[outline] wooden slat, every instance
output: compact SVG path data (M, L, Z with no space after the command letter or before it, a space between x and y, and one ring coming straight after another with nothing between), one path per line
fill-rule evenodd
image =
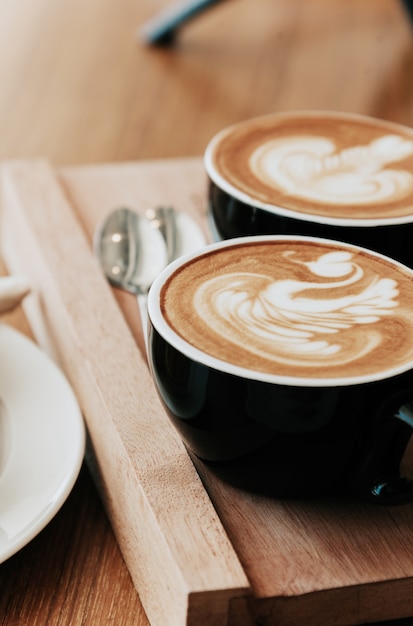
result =
M50 166L43 161L6 164L3 171L3 251L9 267L30 277L35 292L26 299L26 310L34 333L41 344L55 355L76 391L93 443L96 473L109 514L124 556L151 623L159 626L208 623L219 626L227 623L231 600L249 592L249 585L238 559L216 513L182 444L167 420L151 383L146 364L91 253L88 242ZM209 622L204 622L206 605Z
M413 544L413 506L384 510L350 501L286 502L249 495L232 488L213 477L199 462L197 466L248 576L255 599L255 610L265 624L288 626L293 623L309 626L343 626L381 618L411 615L413 610L412 595L406 592L413 584L413 563L411 559ZM139 210L167 202L193 214L205 227L206 219L206 178L201 159L178 160L67 168L60 169L61 180L84 226L90 242L97 223L114 206L125 204ZM119 293L119 302L137 341L141 342L141 330L133 297Z
M103 497L132 576L152 624L251 626L255 619L268 626L289 626L293 623L320 626L346 626L379 619L402 617L413 614L413 563L410 557L413 545L413 506L384 509L346 500L284 501L261 497L232 488L215 478L200 462L194 460L206 488L205 492L181 443L163 413L148 374L146 362L137 346L144 346L135 297L109 288L91 253L91 239L97 223L112 207L126 203L138 210L167 201L191 212L206 226L206 181L201 159L117 165L63 168L56 174L45 162L6 163L4 173L4 251L9 265L17 271L30 271L36 294L27 300L27 314L36 334L49 349L54 348L81 401L94 446Z

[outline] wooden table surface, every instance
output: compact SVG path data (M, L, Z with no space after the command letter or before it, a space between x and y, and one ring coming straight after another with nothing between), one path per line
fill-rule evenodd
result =
M163 0L0 0L0 159L43 156L60 166L201 155L209 138L223 126L256 114L295 109L329 109L365 113L413 126L413 28L401 3L389 0L228 0L183 28L173 49L143 47L136 37L139 25L168 3ZM0 566L0 625L147 625L147 620L116 543L88 469L84 466L71 495L53 521L26 547ZM20 309L0 319L30 335L30 329Z

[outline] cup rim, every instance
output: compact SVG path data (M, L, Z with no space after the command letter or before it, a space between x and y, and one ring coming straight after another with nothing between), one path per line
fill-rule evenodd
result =
M413 130L405 125L375 117L362 114L323 110L297 110L288 112L272 113L251 118L230 125L217 132L210 140L205 149L203 159L206 172L210 180L219 188L235 199L249 206L291 219L332 226L361 227L387 226L404 224L413 222L413 205L411 214L395 217L369 218L351 218L316 215L297 211L293 209L255 199L250 195L239 189L226 180L216 169L213 162L214 151L223 138L230 134L234 129L246 126L254 120L258 121L272 119L292 119L305 116L311 118L329 117L331 119L350 121L362 121L368 124L378 124L390 130L404 134L411 134L413 141Z
M407 372L413 369L413 359L396 367L391 367L382 372L353 376L340 376L333 378L317 378L265 373L242 367L209 355L194 346L183 338L169 326L162 316L160 309L160 292L167 279L180 267L193 259L204 256L215 250L233 246L239 246L250 243L278 241L296 241L313 242L319 244L338 246L351 250L361 251L380 259L410 274L413 280L413 269L389 257L360 246L331 239L297 235L263 235L261 236L251 236L225 240L206 245L200 250L188 254L176 260L170 264L157 276L148 293L148 318L150 323L163 338L167 342L180 352L192 360L207 367L243 378L262 382L295 387L346 387L376 382L382 380L386 380Z

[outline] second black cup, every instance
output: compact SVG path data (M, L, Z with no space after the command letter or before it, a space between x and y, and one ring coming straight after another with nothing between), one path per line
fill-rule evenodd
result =
M210 180L209 197L211 224L217 240L251 235L272 234L315 236L351 243L377 251L412 267L413 259L413 131L406 127L370 117L342 113L305 111L285 114L277 114L251 119L223 130L212 139L205 152L205 166Z

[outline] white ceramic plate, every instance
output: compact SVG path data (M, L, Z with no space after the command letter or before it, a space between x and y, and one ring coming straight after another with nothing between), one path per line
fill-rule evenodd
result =
M0 563L16 553L40 532L59 510L69 494L79 473L84 454L85 442L85 429L81 413L75 396L65 377L53 362L31 341L10 327L0 324Z

